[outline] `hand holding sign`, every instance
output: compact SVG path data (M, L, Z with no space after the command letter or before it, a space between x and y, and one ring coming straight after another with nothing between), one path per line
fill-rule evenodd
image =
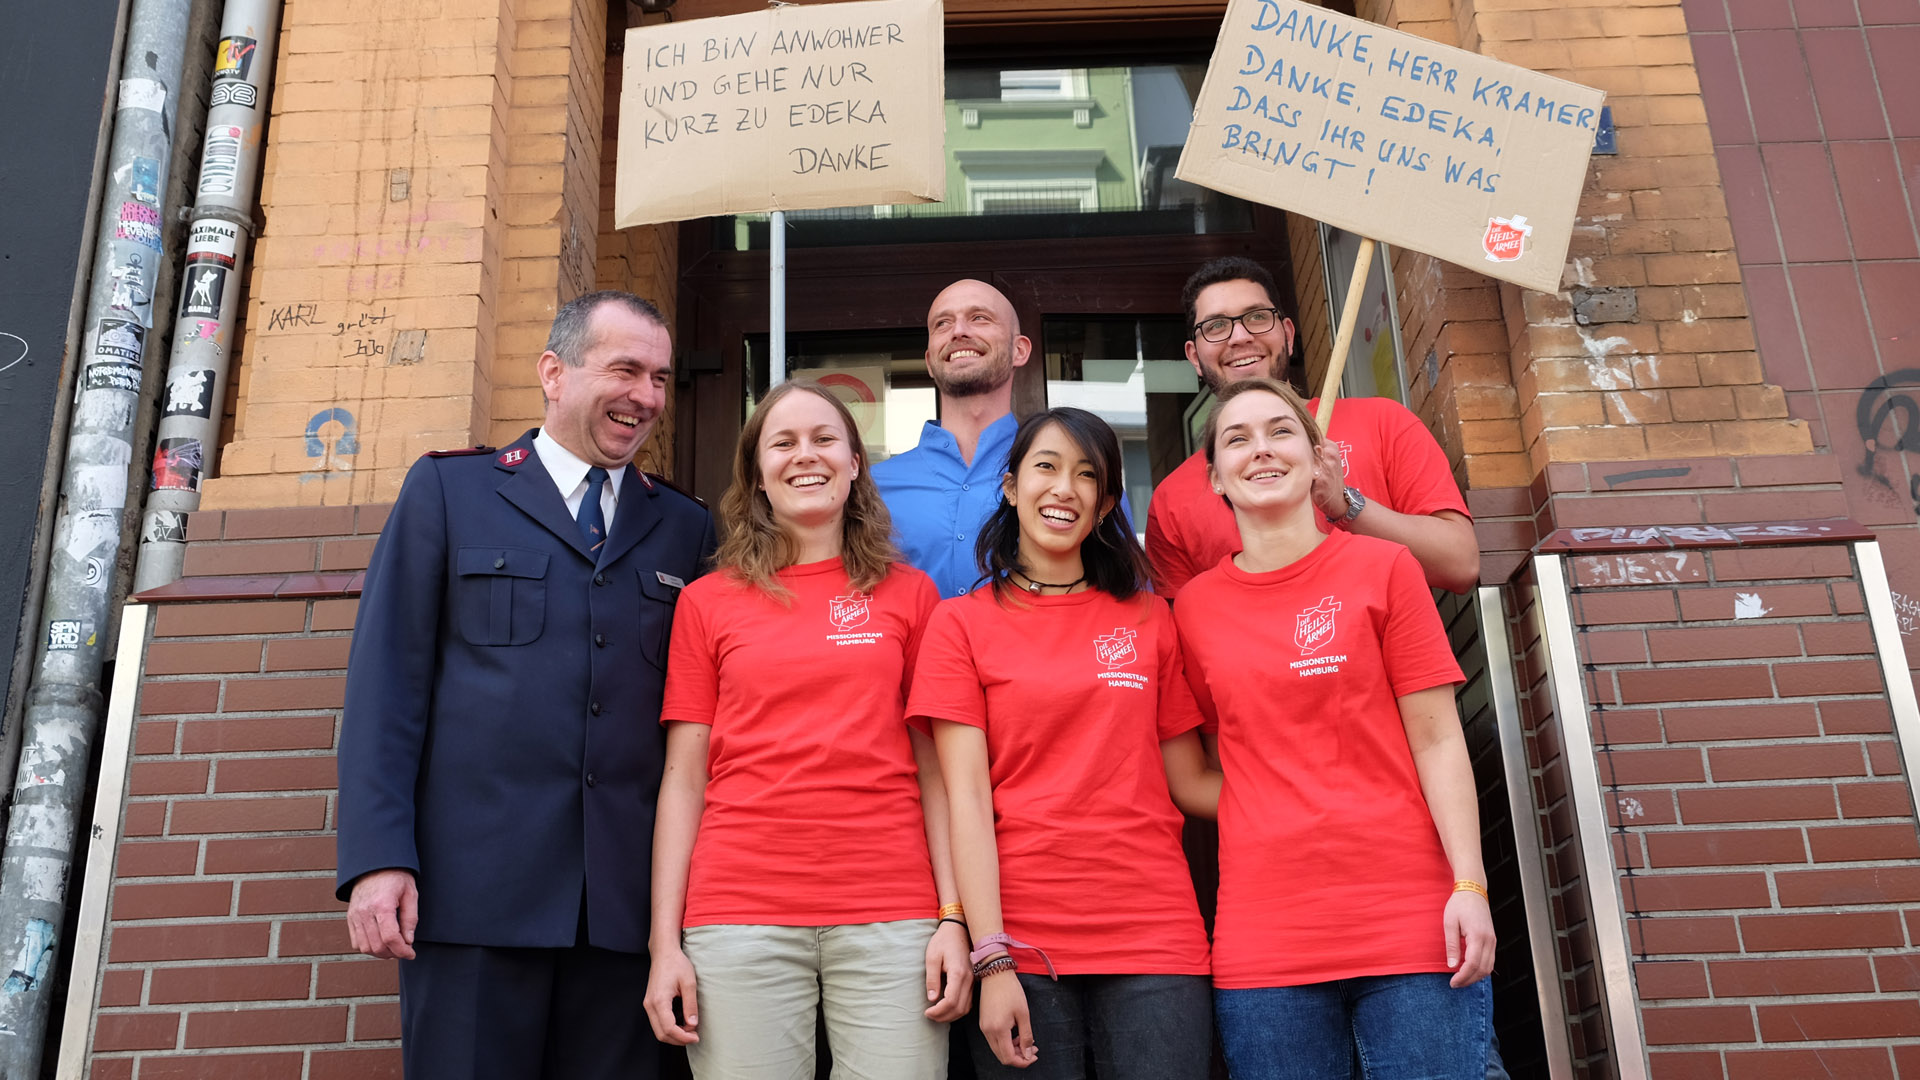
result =
M1405 247L1544 292L1558 289L1601 104L1601 92L1294 0L1231 0L1177 171L1178 178L1318 219L1350 232ZM1374 244L1362 243L1319 409L1324 424L1341 374Z

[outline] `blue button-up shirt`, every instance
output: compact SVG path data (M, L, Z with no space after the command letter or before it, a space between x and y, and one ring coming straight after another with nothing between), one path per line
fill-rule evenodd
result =
M1002 498L1002 483L1019 421L1010 412L982 430L971 464L962 460L956 439L936 422L926 422L917 447L874 464L871 473L890 511L900 543L909 563L931 577L944 597L968 594L982 574L975 556L978 535ZM1131 522L1131 510L1123 492L1120 508Z
M982 430L970 465L962 459L955 437L934 421L925 424L917 447L874 464L871 472L890 511L903 550L910 564L931 576L943 596L965 595L981 575L974 553L979 533L1001 498L1001 485L1018 422L1011 412Z

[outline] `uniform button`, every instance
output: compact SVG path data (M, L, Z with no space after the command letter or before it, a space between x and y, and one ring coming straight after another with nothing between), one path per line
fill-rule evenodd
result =
M962 484L962 491L970 491L970 485L968 484Z
M601 715L602 710L601 705L597 701L591 703L589 707L590 713L595 716Z
M500 569L505 567L505 561L504 557L497 557L493 564L495 569Z
M606 643L604 634L595 634L594 641L597 647L605 647Z
M597 786L597 776L592 772L587 772L585 779L586 785L591 788Z
M966 588L963 586L957 586L955 590L955 595L966 595Z
M598 572L594 577L593 581L596 586L602 586L606 583L604 574Z
M965 540L964 534L956 534L956 540Z

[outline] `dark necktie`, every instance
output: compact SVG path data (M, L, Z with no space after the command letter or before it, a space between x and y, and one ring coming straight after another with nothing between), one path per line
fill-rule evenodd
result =
M605 468L594 466L587 471L587 488L577 513L577 520L583 536L591 551L597 552L606 539L606 524L601 504L601 492L609 477Z

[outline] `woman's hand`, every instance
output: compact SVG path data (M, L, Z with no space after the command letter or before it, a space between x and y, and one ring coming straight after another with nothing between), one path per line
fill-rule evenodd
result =
M1006 971L987 976L980 984L980 1026L993 1053L1002 1064L1016 1068L1025 1068L1037 1061L1038 1049L1032 1038L1032 1026L1026 997L1015 972ZM1017 1026L1018 1036L1013 1035Z
M929 1001L933 1003L924 1013L929 1019L938 1022L949 1022L963 1017L970 1008L973 976L969 956L970 939L966 928L960 923L944 921L938 923L926 949L926 987Z
M653 949L649 979L644 999L645 1010L657 1040L671 1045L683 1046L698 1042L696 980L693 966L680 948ZM674 1002L677 998L681 1002L685 1020L684 1027L674 1020Z
M1443 920L1448 966L1456 970L1449 984L1455 988L1466 987L1490 974L1494 966L1496 938L1487 899L1475 892L1462 890L1453 893L1445 906Z

